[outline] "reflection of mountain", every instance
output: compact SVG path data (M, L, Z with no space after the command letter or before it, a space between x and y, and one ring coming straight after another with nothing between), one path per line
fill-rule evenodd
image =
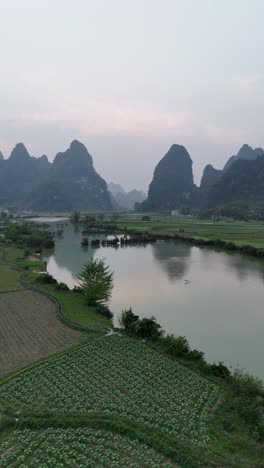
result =
M231 267L236 273L239 280L242 281L250 276L254 276L263 280L264 280L264 269L263 262L257 259L251 258L237 254L226 254L226 261L229 267Z
M92 258L94 254L94 250L90 247L87 249L82 248L80 244L82 237L81 233L75 232L72 225L68 225L68 226L64 228L63 236L62 240L61 238L56 239L56 246L55 251L53 255L54 261L57 267L65 268L66 270L71 271L73 276L77 277L84 263L88 262ZM50 273L52 274L51 268Z
M162 242L158 242L152 246L153 250L154 257L157 262L156 262L166 273L171 281L176 281L180 279L187 274L190 264L189 260L191 252L191 246L187 244L168 242L170 243Z
M264 281L264 266L262 261L257 259L251 258L250 257L238 254L239 253L218 252L212 249L202 248L204 249L199 249L199 257L202 267L206 270L216 271L219 267L223 270L223 266L227 270L228 274L231 271L235 273L239 281L247 280L249 277L253 277L260 278Z

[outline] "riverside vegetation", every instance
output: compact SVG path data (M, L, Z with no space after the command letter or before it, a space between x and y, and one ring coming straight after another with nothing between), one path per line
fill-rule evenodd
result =
M18 459L21 466L70 466L76 462L80 466L140 466L140 460L146 460L146 466L208 466L217 464L224 466L264 466L263 442L264 438L264 393L263 384L255 378L238 371L232 375L222 363L210 365L205 362L203 353L190 349L185 337L164 336L160 327L154 319L139 319L132 310L124 311L122 318L122 327L112 336L103 335L104 330L110 326L110 321L85 304L83 293L70 291L53 281L46 283L37 279L46 276L35 271L45 266L25 259L29 255L27 237L18 234L15 241L10 239L7 225L6 236L1 246L6 253L6 259L26 269L25 279L29 283L59 298L64 313L67 318L66 304L71 304L70 320L81 323L85 331L68 330L81 335L84 344L2 379L0 385L0 466L15 466ZM7 330L9 340L14 334L14 325ZM37 318L31 322L39 323Z

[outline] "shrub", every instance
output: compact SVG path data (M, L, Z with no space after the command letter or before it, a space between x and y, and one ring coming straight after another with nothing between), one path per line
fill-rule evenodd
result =
M36 281L40 283L49 284L57 284L57 280L51 275L47 273L43 274L39 274L37 277Z
M69 288L67 284L62 282L60 282L56 285L56 289L58 290L69 291Z
M221 362L217 363L219 364L214 363L210 365L210 370L214 376L215 375L217 377L223 378L225 379L229 377L230 377L231 373L227 367Z
M99 314L104 316L110 319L113 317L113 314L107 306L102 304L98 304L100 305L97 305L96 310Z

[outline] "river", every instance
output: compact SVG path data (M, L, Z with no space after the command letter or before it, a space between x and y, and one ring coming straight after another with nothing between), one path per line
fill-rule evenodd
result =
M80 247L81 229L68 223L64 228L64 237L56 239L56 248L46 257L47 269L57 280L62 281L72 287L78 282L77 277L84 263L92 257L104 258L114 272L114 287L110 307L114 315L114 322L118 324L118 317L122 310L132 307L133 312L141 316L155 316L166 332L187 337L191 347L204 351L206 359L211 362L220 361L233 368L240 367L264 379L263 345L264 341L264 261L260 261L236 254L215 251L207 248L201 248L181 242L167 242L161 241L145 247L135 247L87 249Z

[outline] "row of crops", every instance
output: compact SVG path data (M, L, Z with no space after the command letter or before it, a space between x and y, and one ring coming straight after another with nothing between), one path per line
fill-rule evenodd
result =
M146 430L150 428L170 437L189 440L196 446L206 446L209 441L207 426L208 415L218 396L218 387L165 356L159 354L140 342L130 338L113 335L101 339L69 352L22 373L5 383L1 388L1 397L21 411L28 410L41 415L48 413L66 415L82 414L87 415L98 414L116 416L126 421L139 424Z
M139 444L138 441L104 430L96 430L84 428L68 428L64 429L60 428L48 428L41 431L28 429L20 430L14 430L11 435L0 444L0 468L13 467L30 467L34 468L39 467L43 468L54 467L58 468L71 467L135 467L135 468L144 466L153 467L172 467L168 460L154 450L143 444Z

